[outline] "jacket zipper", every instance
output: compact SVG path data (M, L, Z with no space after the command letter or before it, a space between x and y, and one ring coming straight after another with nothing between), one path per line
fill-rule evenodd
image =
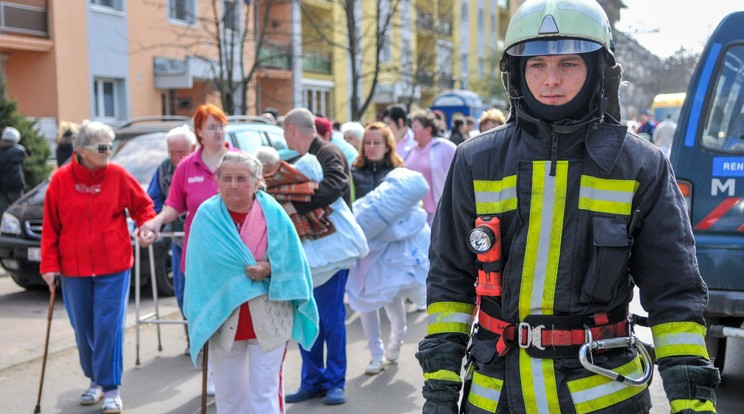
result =
M558 134L554 132L551 132L551 161L550 176L556 176L557 155L558 151Z

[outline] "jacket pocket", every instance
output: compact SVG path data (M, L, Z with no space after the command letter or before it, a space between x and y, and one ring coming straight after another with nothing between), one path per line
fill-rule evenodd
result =
M593 250L588 270L582 286L582 290L580 299L581 303L609 304L617 291L618 285L628 273L628 262L631 243L627 231L627 218L623 216L604 216L594 215L593 220Z
M495 340L482 340L474 337L472 345L469 350L470 364L465 385L465 395L462 404L464 412L477 414L490 413L496 413L501 397L505 372L504 359L497 356Z

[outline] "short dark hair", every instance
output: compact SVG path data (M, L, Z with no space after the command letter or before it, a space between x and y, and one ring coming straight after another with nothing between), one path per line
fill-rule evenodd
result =
M397 125L399 120L403 120L404 124L408 121L408 115L406 110L404 106L400 104L396 104L394 105L390 105L383 113L383 117L389 117Z

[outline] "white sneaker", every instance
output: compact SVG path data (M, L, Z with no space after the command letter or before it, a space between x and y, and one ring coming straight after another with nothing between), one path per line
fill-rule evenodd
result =
M387 348L385 352L385 358L390 362L396 362L400 355L400 352L403 341L392 341Z
M367 375L376 375L381 373L385 368L385 366L382 359L378 359L373 359L365 371L366 376Z

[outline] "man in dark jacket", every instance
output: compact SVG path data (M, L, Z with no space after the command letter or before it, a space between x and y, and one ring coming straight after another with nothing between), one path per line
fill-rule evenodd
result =
M320 333L310 352L300 348L302 359L302 375L300 388L286 396L286 401L292 403L323 396L325 405L345 404L346 341L344 293L349 269L344 269L337 272L328 280L314 280L314 294L317 303L320 320ZM301 214L320 207L327 207L341 196L350 207L349 166L344 155L338 147L322 139L317 136L314 115L306 109L296 108L286 114L284 121L284 135L290 149L296 150L300 155L311 154L316 156L323 170L323 179L309 202L287 202L283 205L288 214L296 212ZM324 348L326 348L326 359L324 362Z
M648 413L651 407L648 384L652 367L651 357L634 336L627 308L637 284L653 335L656 360L673 413L713 413L719 374L709 360L704 341L707 292L697 267L692 233L684 201L667 158L654 145L629 133L619 121L618 94L621 70L612 53L611 27L602 8L593 0L528 0L517 10L507 29L501 67L513 110L506 124L458 146L433 225L428 282L428 331L416 354L424 371L424 413ZM468 354L465 378L461 380L462 360Z
M23 190L25 186L25 179L23 169L24 162L27 157L27 153L24 147L19 144L21 137L19 131L13 127L6 127L2 133L2 138L0 141L0 215L14 202L23 194Z

